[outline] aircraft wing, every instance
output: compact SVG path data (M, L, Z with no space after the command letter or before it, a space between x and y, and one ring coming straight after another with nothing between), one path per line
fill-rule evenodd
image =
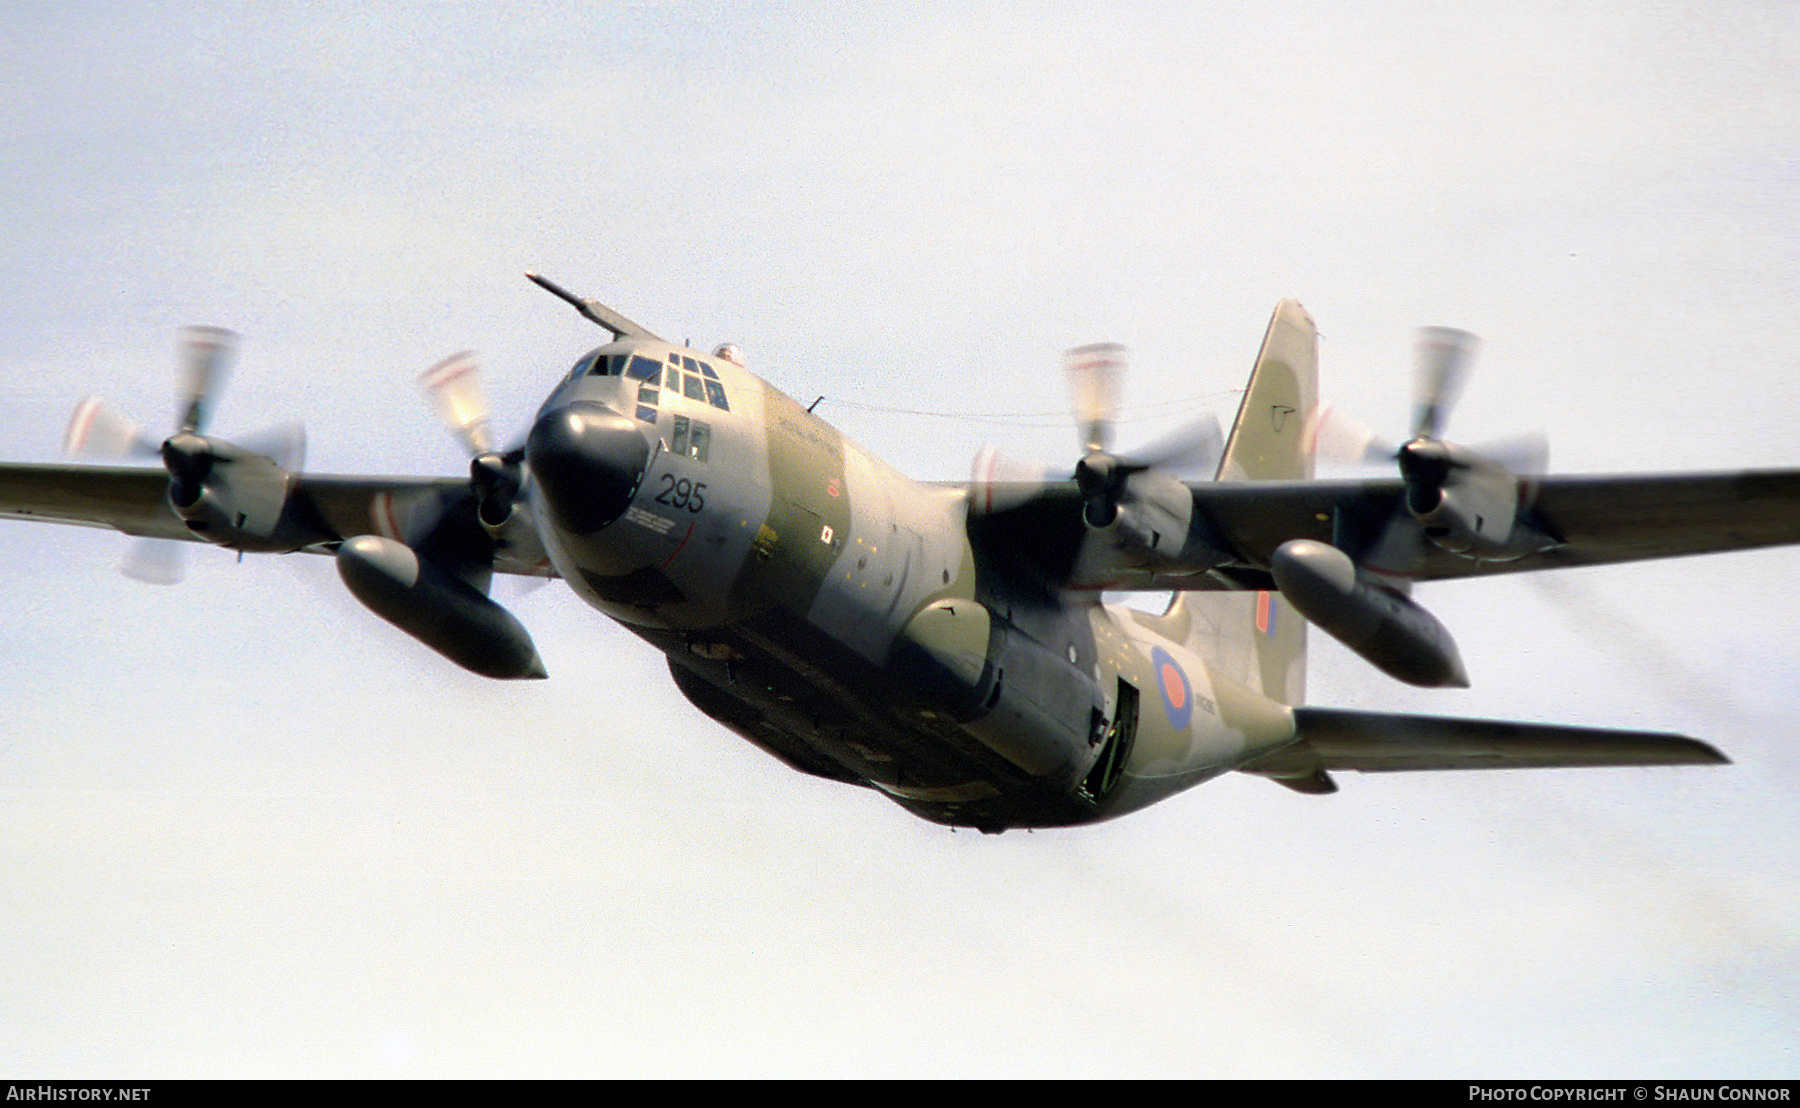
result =
M1510 560L1476 560L1427 545L1414 579L1433 580L1720 552L1800 542L1800 470L1760 470L1702 474L1539 477L1529 511L1534 522L1558 543L1549 549ZM1264 565L1274 549L1291 537L1309 537L1329 542L1334 512L1388 518L1403 494L1400 480L1364 482L1310 482L1268 487L1221 483L1192 486L1196 506L1251 564Z
M1144 572L1093 583L1077 580L1077 558L1084 539L1081 495L1073 481L984 490L1007 507L971 514L970 531L980 545L1053 586L1129 590L1216 590L1273 588L1267 566L1275 549L1292 538L1332 541L1337 520L1373 527L1394 516L1404 492L1400 479L1189 483L1195 509L1188 544L1181 557L1157 560ZM1800 468L1669 475L1559 476L1534 479L1528 512L1533 525L1556 542L1549 549L1506 560L1480 560L1422 544L1413 580L1435 580L1749 549L1800 542Z
M38 464L9 464L0 466L0 517L36 520L108 528L136 536L183 540L195 539L167 503L169 476L165 470L138 467Z
M1710 745L1685 736L1653 732L1624 731L1542 724L1303 707L1294 709L1296 742L1238 768L1246 772L1266 776L1300 792L1335 792L1328 770L1353 770L1368 772L1431 770L1723 764L1730 760Z
M328 552L341 540L361 534L401 535L413 530L475 527L473 497L465 479L403 476L296 475L282 511L286 549ZM169 473L159 468L65 464L0 463L0 517L107 528L134 536L202 542L171 509L168 502ZM499 550L492 565L496 572L544 576L552 574L546 565L511 560Z

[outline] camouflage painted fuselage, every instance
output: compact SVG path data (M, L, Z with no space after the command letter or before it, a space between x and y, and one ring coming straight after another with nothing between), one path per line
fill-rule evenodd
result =
M598 526L556 501L535 512L541 541L556 570L583 599L665 652L678 688L702 711L800 771L881 790L909 810L932 821L987 830L1082 823L1122 814L1217 775L1293 738L1289 710L1212 667L1191 646L1205 617L1179 603L1161 618L1101 605L1078 593L1060 593L986 562L970 539L966 490L915 482L899 474L762 380L731 363L663 343L624 340L590 353L546 402L540 416L590 404L632 421L649 449L624 509ZM553 495L566 502L582 492L559 485Z

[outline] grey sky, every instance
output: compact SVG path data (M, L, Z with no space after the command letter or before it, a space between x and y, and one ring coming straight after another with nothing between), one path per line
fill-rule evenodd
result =
M1800 400L1800 9L1793 4L1358 5L754 7L693 4L0 5L1 455L49 460L74 401L95 391L156 426L170 419L173 342L182 323L218 322L246 336L219 431L306 419L314 471L456 473L460 460L414 393L412 377L457 348L481 351L500 429L515 429L598 332L518 276L535 268L672 336L743 343L755 370L918 477L961 478L982 442L1066 466L1077 445L1060 419L935 419L849 406L1034 414L1062 408L1061 349L1107 339L1133 348L1127 442L1207 403L1228 412L1275 300L1297 295L1321 324L1325 394L1384 430L1404 425L1413 327L1453 323L1484 336L1481 367L1449 429L1466 440L1542 427L1557 469L1647 470L1800 464L1791 425ZM0 871L0 1070L49 1076L733 1074L1787 1076L1800 1072L1800 845L1795 550L1420 590L1461 642L1475 689L1431 695L1398 686L1316 635L1310 699L1322 704L1675 729L1713 740L1737 761L1730 769L1361 777L1327 800L1230 778L1110 826L990 839L922 824L874 795L797 776L698 715L669 686L661 659L553 586L508 601L536 635L552 680L502 688L458 672L342 597L328 562L197 554L188 583L151 590L112 572L125 542L103 532L0 524L12 584L0 599Z

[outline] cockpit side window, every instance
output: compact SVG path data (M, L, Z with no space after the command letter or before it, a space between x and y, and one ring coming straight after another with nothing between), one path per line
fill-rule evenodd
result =
M710 451L710 427L702 422L677 415L673 422L669 449L673 455L692 459L703 463L708 460Z
M629 364L625 368L624 375L641 381L650 382L660 378L662 366L660 362L651 359L642 355L636 355L631 357Z

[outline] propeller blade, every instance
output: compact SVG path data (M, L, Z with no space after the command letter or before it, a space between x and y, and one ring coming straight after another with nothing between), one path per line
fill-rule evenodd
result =
M1217 414L1209 412L1185 426L1147 446L1120 456L1122 461L1134 467L1161 469L1180 476L1191 475L1210 477L1216 473L1224 448L1224 431Z
M463 445L472 458L493 451L489 422L489 410L482 387L476 359L473 353L465 351L443 360L421 375L420 383L437 418Z
M1438 438L1451 410L1460 396L1479 345L1479 339L1468 332L1449 327L1425 327L1419 331L1415 380L1413 437Z
M1472 452L1499 464L1520 477L1539 477L1548 471L1549 445L1545 433L1535 430L1469 446Z
M144 583L167 586L179 583L185 576L187 561L186 544L170 539L140 538L131 543L118 568L125 576Z
M1315 419L1313 433L1316 456L1324 460L1344 465L1391 464L1400 449L1355 417L1334 406L1327 406L1320 409Z
M1010 509L1026 502L1038 493L1051 478L1049 469L1037 463L1022 460L1005 455L990 444L983 446L973 459L971 468L970 505L972 511L978 515Z
M178 350L180 369L178 386L184 394L178 426L180 432L197 433L205 426L217 398L227 379L239 336L224 328L197 325L183 328Z
M67 457L84 457L112 459L127 458L153 458L158 456L159 442L145 431L144 427L96 397L89 396L79 402L71 416L62 441L62 454Z
M1116 343L1100 343L1075 347L1065 352L1065 365L1070 385L1074 414L1085 450L1090 453L1105 451L1110 444L1118 407L1122 379L1126 365L1126 348Z
M293 474L303 470L306 451L306 437L303 423L291 422L264 429L245 436L237 440L237 444L252 453L267 459Z

